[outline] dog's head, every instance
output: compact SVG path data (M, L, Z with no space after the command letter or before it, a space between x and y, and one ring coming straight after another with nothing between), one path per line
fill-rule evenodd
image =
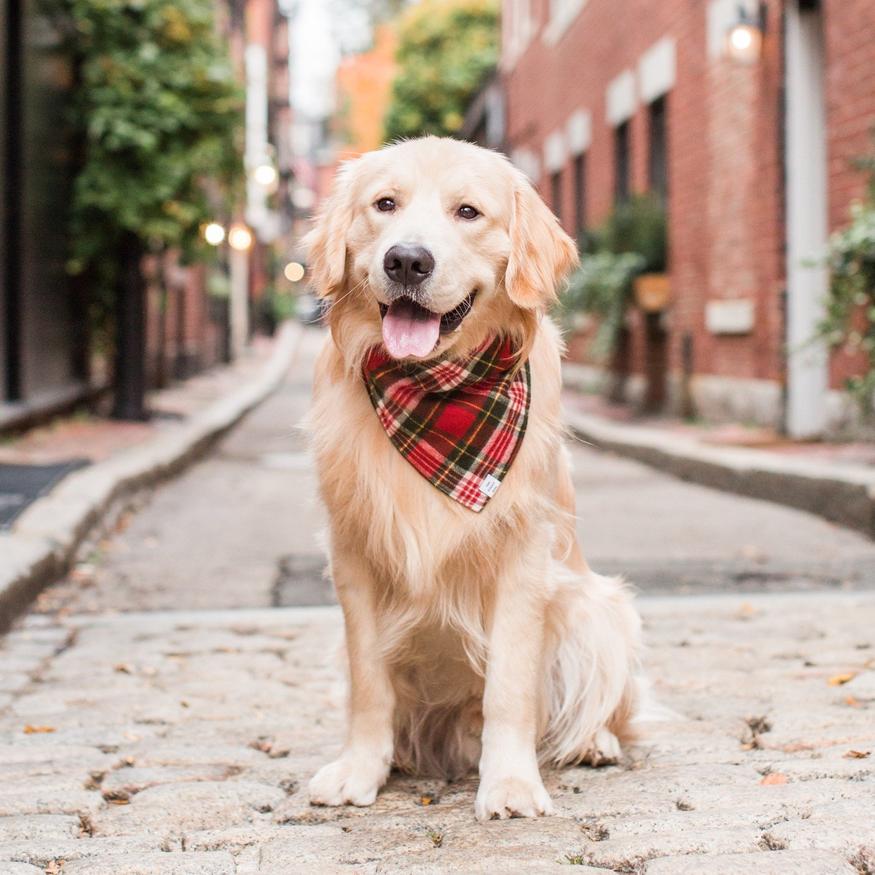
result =
M329 320L335 336L356 347L355 356L381 340L392 357L421 359L471 348L490 333L520 334L519 344L527 349L537 316L555 299L557 286L577 260L576 247L522 173L500 155L465 142L429 137L396 144L346 163L339 172L333 190L306 241L309 249L311 278L319 294L330 300Z

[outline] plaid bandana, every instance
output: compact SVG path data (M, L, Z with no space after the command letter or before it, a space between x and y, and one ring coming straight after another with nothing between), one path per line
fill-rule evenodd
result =
M515 359L510 341L498 338L489 340L464 361L399 362L389 357L381 347L372 348L363 365L364 382L379 419L393 445L416 470L439 490L469 509L479 513L496 492L519 450L526 428L530 398L530 371L528 361L514 373Z

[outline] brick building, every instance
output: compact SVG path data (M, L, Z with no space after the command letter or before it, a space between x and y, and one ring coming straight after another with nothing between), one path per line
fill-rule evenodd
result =
M843 354L828 356L810 340L827 283L824 272L805 263L822 251L829 232L847 223L850 203L864 194L866 179L852 160L874 149L869 133L875 126L875 4L870 0L649 0L503 0L502 70L506 95L506 142L513 160L529 174L571 233L597 225L629 191L664 190L669 218L669 266L672 302L661 318L665 349L668 405L678 410L690 398L697 412L711 419L732 418L780 427L799 437L834 432L847 425L852 409L839 388L861 363ZM647 355L643 313L630 313L630 397L642 395ZM733 55L728 35L740 24L747 28Z

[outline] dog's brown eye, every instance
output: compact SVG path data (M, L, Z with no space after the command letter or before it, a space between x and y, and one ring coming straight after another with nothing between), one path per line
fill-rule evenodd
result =
M458 208L457 215L461 218L468 220L476 219L480 214L476 208L467 204L464 204Z
M375 204L377 209L382 212L393 212L396 208L396 202L391 198L385 197L379 199Z

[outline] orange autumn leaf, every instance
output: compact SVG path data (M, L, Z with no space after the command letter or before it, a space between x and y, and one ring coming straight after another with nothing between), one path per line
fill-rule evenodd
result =
M849 694L845 700L846 704L851 707L858 708L862 707L862 705L858 699L852 695Z
M832 686L838 686L846 684L856 676L856 672L845 672L847 673L838 674L828 679L828 684Z
M843 756L850 759L864 759L870 757L870 751L852 750L847 751Z
M55 727L51 726L26 724L23 730L24 734L31 734L52 733L56 731Z
M759 783L764 786L775 785L782 785L787 783L787 776L780 773L770 773L765 775Z

